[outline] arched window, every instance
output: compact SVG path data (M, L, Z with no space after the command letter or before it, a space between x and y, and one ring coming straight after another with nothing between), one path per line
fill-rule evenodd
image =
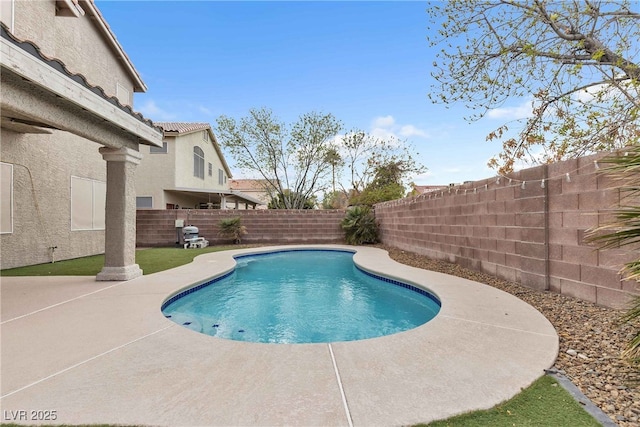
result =
M204 179L204 152L200 147L196 146L194 148L194 176L199 178Z

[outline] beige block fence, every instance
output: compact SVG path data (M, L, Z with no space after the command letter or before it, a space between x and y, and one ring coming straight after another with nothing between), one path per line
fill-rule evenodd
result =
M530 287L573 296L605 306L623 308L631 296L640 294L640 283L622 280L619 271L623 264L639 256L638 248L600 250L584 241L585 233L589 228L603 224L612 218L611 210L620 205L620 183L600 173L600 154L527 169L502 177L493 177L410 198L378 204L375 208L382 243L436 259L452 262ZM330 243L343 242L344 236L339 224L346 213L342 210L137 210L137 246L174 246L177 239L175 220L180 219L199 228L200 234L214 244L232 243L218 234L218 224L221 219L240 216L248 231L242 243L278 244L297 243Z

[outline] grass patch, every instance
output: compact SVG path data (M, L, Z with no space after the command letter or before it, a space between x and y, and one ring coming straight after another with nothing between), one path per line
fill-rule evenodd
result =
M177 267L192 262L193 258L201 254L241 248L237 245L234 246L211 246L200 249L166 248L153 248L136 251L136 262L140 267L145 275ZM0 276L95 276L101 271L104 265L104 254L50 263L0 270Z
M601 425L553 378L545 374L530 386L511 399L488 410L476 411L456 416L445 420L435 421L428 424L420 424L416 426L443 427L476 427L551 426L572 426L597 427Z

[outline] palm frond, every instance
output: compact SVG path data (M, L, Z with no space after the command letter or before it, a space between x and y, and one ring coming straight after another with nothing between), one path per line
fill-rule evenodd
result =
M609 176L621 181L621 196L628 205L622 205L612 212L616 219L609 223L591 230L587 233L587 240L598 243L602 249L640 246L640 184L640 145L635 145L628 149L624 154L620 153L600 160L599 162L608 165L602 171ZM640 296L635 296L632 300L629 308L621 318L621 322L631 324L634 329L634 334L623 353L630 362L640 365ZM625 264L621 271L626 280L636 281L640 282L640 258Z

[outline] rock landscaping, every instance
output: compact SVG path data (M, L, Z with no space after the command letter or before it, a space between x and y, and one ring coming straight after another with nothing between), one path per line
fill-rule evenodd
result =
M640 426L640 371L621 358L621 353L629 339L632 332L632 325L617 323L622 311L603 307L571 297L550 292L538 291L482 273L470 270L454 264L430 259L424 256L379 244L379 247L388 251L392 259L407 265L448 274L487 284L516 296L536 308L553 324L560 338L559 354L553 368L567 377L597 406L603 410L615 423L623 427Z

